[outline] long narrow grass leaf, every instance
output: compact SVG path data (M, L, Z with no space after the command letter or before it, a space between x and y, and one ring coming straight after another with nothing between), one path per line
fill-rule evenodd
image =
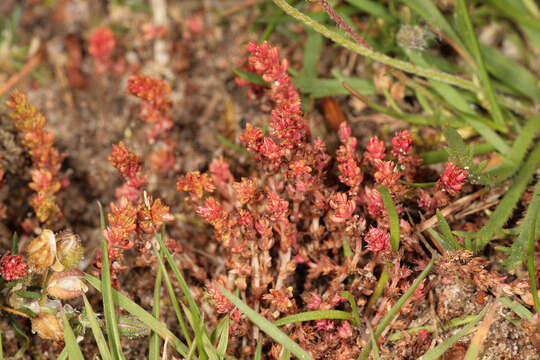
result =
M521 65L507 57L501 52L493 48L483 44L480 44L480 48L482 55L486 62L486 68L491 74L522 95L527 97L536 102L540 102L540 88L538 84L538 80L531 72Z
M540 314L540 303L536 279L535 264L535 234L536 222L538 222L538 215L540 207L540 203L535 203L533 209L531 209L533 213L533 219L537 219L530 224L529 232L528 247L528 264L529 282L536 312L538 314Z
M192 313L194 325L194 329L198 329L201 317L200 311L199 310L188 286L182 274L165 244L163 239L155 233L155 236L158 241L160 246L160 250L165 254L167 261L173 272L188 302L189 308ZM202 360L206 359L203 342L200 339L197 341L199 350L199 356ZM197 331L195 331L195 337L197 338L201 334Z
M504 305L513 311L522 319L529 320L529 321L533 319L534 317L533 313L528 310L527 308L520 304L514 301L507 297L500 297L499 299L503 305Z
M356 301L353 296L349 291L342 291L340 295L342 296L340 297L346 298L351 306L352 321L353 325L357 326L359 325L361 321Z
M464 0L456 0L456 18L459 24L461 21L463 24L465 41L470 46L470 50L476 61L476 66L477 64L481 84L483 88L483 92L489 102L490 108L489 110L496 123L500 124L504 124L503 116L495 95L491 82L488 75L479 45L469 14L466 1Z
M386 21L392 21L392 16L384 6L379 3L375 1L369 0L346 0L346 2L363 11L377 18L383 19Z
M323 39L322 35L312 30L308 30L307 33L306 42L304 48L304 53L303 74L308 78L316 78L318 73L317 68L318 63L323 47Z
M530 235L529 233L532 228L532 224L536 223L534 230L534 237L540 230L540 222L534 215L534 209L540 206L540 181L538 181L536 185L528 208L525 216L519 229L519 234L512 244L508 258L504 262L504 263L508 270L513 270L515 266L522 262L527 249L528 240Z
M374 290L369 300L366 308L368 309L372 309L382 294L389 277L389 274L387 270L386 265L384 265Z
M420 154L420 156L427 165L445 162L448 158L448 153L444 150L433 150L435 151L430 151ZM496 149L491 144L487 143L480 143L478 144L474 144L470 145L471 147L471 151L472 155L480 155L488 153Z
M500 231L512 213L514 208L518 202L535 172L540 164L540 142L538 142L529 156L527 160L519 171L515 178L513 183L506 193L497 207L484 226L478 233L478 245L477 250L483 249L491 240L494 235Z
M125 310L147 326L148 328L157 333L164 339L168 339L169 343L180 354L185 357L189 351L186 345L179 339L162 323L156 319L149 313L140 306L124 295L113 289L113 299L118 306ZM88 283L101 292L102 290L102 281L88 274L85 274L85 278L88 282Z
M400 222L398 214L390 193L385 186L381 185L376 187L380 195L386 210L389 218L390 230L390 241L393 251L397 252L399 248L400 238Z
M64 327L64 340L66 345L70 360L84 360L81 350L76 340L76 338L71 327L67 318L65 312L62 312L63 323Z
M161 291L162 275L162 271L161 266L158 270L155 280L154 289L154 293L152 313L153 317L160 322L160 313ZM160 356L160 338L157 332L152 331L150 339L149 348L149 360L159 360Z
M380 358L379 351L377 346L377 342L375 338L373 329L370 324L368 320L366 318L366 325L368 329L369 332L372 345L373 356L373 360L379 360Z
M105 338L101 329L101 327L93 310L85 294L83 294L83 298L85 307L86 315L100 354L100 358L103 360L113 360Z
M105 224L105 218L102 206L98 202L99 206L101 230L100 232L101 242L101 270L103 303L105 323L106 323L107 335L111 348L111 353L114 358L121 359L125 359L122 351L117 319L112 293L112 287L108 254L108 245L104 236Z
M446 241L450 244L451 248L450 250L456 250L461 248L461 246L457 241L451 231L451 229L443 214L438 210L437 211L437 216L439 224L439 227Z
M331 319L352 320L352 316L351 313L339 310L315 310L313 311L309 311L287 316L280 319L274 322L275 326L281 326L293 323L310 321L322 319Z
M226 352L228 346L229 336L230 321L228 316L226 316L223 321L223 326L221 327L221 331L217 333L219 341L218 341L216 349L220 360L225 358Z
M169 275L163 262L162 257L159 251L155 247L154 249L156 258L161 269L168 293L176 315L185 338L187 343L187 347L191 347L191 338L187 327L184 320L181 309L172 285Z
M2 331L0 327L0 360L4 360L3 348L2 337Z
M254 360L261 360L262 358L262 341L259 341L257 345L256 350L254 356Z
M438 359L449 349L462 337L466 334L483 318L489 307L487 304L482 311L467 325L462 329L452 336L434 348L425 353L419 360L434 360Z
M435 254L426 267L415 280L408 290L403 294L400 298L389 311L381 320L378 325L375 331L375 338L377 342L383 332L393 319L397 315L401 308L418 287L422 281L426 278L430 271L435 261ZM369 342L363 350L358 359L360 360L364 360L368 358L371 352L372 348L372 342Z
M310 354L303 349L275 325L252 309L239 298L228 291L219 284L217 285L221 291L238 309L241 312L271 338L289 350L293 355L302 360L311 360L313 359ZM350 313L345 314L350 317Z

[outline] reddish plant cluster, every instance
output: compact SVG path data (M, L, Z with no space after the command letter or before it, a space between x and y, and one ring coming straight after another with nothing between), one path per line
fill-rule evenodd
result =
M96 70L99 75L109 70L112 65L111 55L116 45L116 43L113 31L108 27L104 26L100 26L93 31L89 39L89 43L88 52L95 58Z
M284 315L299 312L304 305L311 310L319 308L326 302L329 310L342 306L341 291L348 290L360 302L372 293L375 283L372 270L390 261L396 264L388 270L393 281L386 285L385 299L377 309L376 319L381 317L392 303L410 287L413 259L425 263L426 254L412 231L413 227L403 212L404 204L410 205L415 196L421 198L421 193L405 184L415 181L423 160L414 152L412 135L406 130L398 132L392 140L391 154L387 155L385 143L376 137L371 138L362 158L357 148L358 142L347 123L342 123L338 132L340 145L335 155L337 177L331 167L332 159L321 139L312 139L300 106L300 98L287 74L288 62L280 57L277 49L264 42L260 45L249 43L246 49L251 53L244 68L261 76L271 86L266 90L273 105L269 135L247 123L240 138L259 166L260 174L235 180L223 158L216 159L210 164L208 173L192 172L178 179L176 190L189 193L188 203L196 213L215 229L215 238L226 251L228 273L222 279L229 286L233 285L244 293L250 305L272 320ZM343 359L358 356L358 348L353 346L355 329L347 322L319 321L314 326L325 340L315 344L302 335L311 325L293 326L289 333L307 350L324 345L330 350L329 357L348 353ZM387 186L401 218L401 247L398 254L391 251L389 236L389 219L380 194L376 189L378 185ZM299 267L306 270L303 293L299 293L291 285ZM215 285L211 284L207 288L216 303L224 302ZM314 298L299 306L295 298L308 292ZM342 259L338 255L347 242L352 254ZM251 90L261 93L265 88L251 86ZM425 294L420 291L412 301L420 300ZM244 80L236 79L240 85L249 85ZM402 258L411 259L407 264L399 262ZM345 281L351 274L356 274L352 281ZM320 287L320 279L325 279L325 286ZM457 184L442 179L443 184ZM436 196L424 190L428 196Z
M10 251L7 251L0 259L0 274L3 280L10 281L18 280L23 278L27 275L28 267L21 254L10 255Z
M160 80L141 74L131 75L128 81L128 85L126 92L139 98L142 100L141 107L139 114L142 120L151 124L149 138L151 142L159 141L159 145L155 151L149 156L149 161L153 170L155 170L166 173L173 168L175 161L176 144L170 137L170 133L173 126L173 122L169 114L172 104L168 96L171 90L170 85Z
M12 110L11 117L14 121L17 129L21 135L21 143L28 149L31 156L34 167L31 171L32 181L28 186L36 192L30 201L30 205L34 208L37 216L41 222L45 222L55 217L61 216L60 210L56 202L56 195L62 186L59 180L59 173L64 155L59 153L53 146L54 140L54 134L45 130L46 120L36 109L36 108L28 103L26 95L14 90L6 104Z
M169 208L159 198L154 200L151 196L141 193L142 188L146 183L146 179L142 173L142 164L139 157L128 149L121 141L118 145L113 145L113 152L109 159L126 182L117 192L118 202L110 204L111 213L107 215L108 225L103 233L108 244L108 254L111 264L111 273L116 286L118 286L117 275L120 271L127 268L120 263L125 251L134 248L138 239L139 250L146 251L145 246L149 236L160 229L163 224L174 219L169 212ZM97 254L96 264L101 267L101 254Z

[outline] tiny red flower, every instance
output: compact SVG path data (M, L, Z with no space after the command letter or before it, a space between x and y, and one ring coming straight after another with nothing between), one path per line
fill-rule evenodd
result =
M393 148L392 151L392 155L396 157L401 158L405 156L412 150L412 146L413 140L407 129L402 131L397 133L392 140L392 144Z
M374 176L376 182L385 186L390 186L395 185L400 178L402 174L398 169L395 164L391 161L386 161L376 160L375 165L377 169Z
M118 145L114 144L112 145L113 149L111 156L108 158L112 163L114 167L118 170L123 178L128 182L133 181L138 183L140 179L138 173L142 172L142 163L139 156L130 151L121 140Z
M257 185L257 179L249 179L242 176L241 182L235 182L232 186L237 198L241 204L246 204L253 200L254 198Z
M197 211L197 214L210 223L213 223L218 220L224 216L223 209L220 203L213 197L210 197L206 200L204 205L199 207Z
M364 239L367 244L367 249L373 252L377 252L389 248L390 244L389 240L389 236L387 232L379 227L371 227Z
M373 161L377 159L382 160L385 156L385 151L386 153L384 141L381 140L380 141L376 135L369 140L367 147L367 150L365 154L365 157L371 162L375 162Z
M341 223L346 221L351 218L356 208L356 204L354 200L348 200L347 193L336 193L329 202L330 207L335 210L330 217L333 221L337 223Z
M27 274L27 264L23 259L22 255L18 254L14 255L10 255L9 249L0 259L0 274L3 279L7 281L11 281L18 280L24 278Z
M270 213L272 217L279 218L285 217L287 214L289 203L288 201L283 199L276 193L272 191L267 192L267 197L266 210Z
M209 170L211 174L214 183L219 184L223 184L227 183L233 179L233 175L231 173L229 169L229 165L221 155L219 158L213 159L209 166Z
M346 339L350 338L353 334L353 330L352 327L348 321L343 321L341 326L339 326L337 330L338 332L338 334L341 338Z
M261 145L262 139L264 137L264 133L259 129L254 127L249 123L247 123L245 129L243 133L239 139L241 142L245 143L248 151L253 152L258 152Z
M367 200L367 204L368 212L371 217L376 218L384 216L386 212L381 196L377 189L365 188L365 195Z
M104 73L109 65L109 63L111 54L114 49L116 44L114 34L110 28L105 26L100 26L94 30L89 39L89 45L88 52L95 58L97 67L98 73Z
M318 310L322 302L322 298L315 292L310 292L311 300L307 305L307 308L310 310Z
M440 178L440 181L444 187L444 188L450 195L454 195L458 193L462 188L467 177L467 172L464 170L459 168L452 162L448 162L444 171Z
M186 175L178 178L176 186L178 192L189 192L194 195L200 199L202 199L205 191L211 193L216 189L212 181L209 176L205 173L201 175L199 171L195 171L186 174Z

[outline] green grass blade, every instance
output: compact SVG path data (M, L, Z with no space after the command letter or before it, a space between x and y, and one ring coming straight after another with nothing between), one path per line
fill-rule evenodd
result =
M70 360L84 360L81 350L78 344L74 333L64 312L62 312L63 323L64 327L64 339L69 357Z
M179 303L176 297L172 283L169 276L162 259L161 255L155 247L154 249L155 257L157 259L164 278L167 290L177 318L187 343L188 348L192 345L191 338L187 327L183 318Z
M90 327L99 350L100 356L102 360L113 360L105 338L95 314L85 294L83 294L85 309Z
M535 268L535 254L534 250L535 244L535 236L536 222L538 222L538 215L540 207L540 203L535 203L533 209L531 209L533 213L533 219L537 220L532 222L529 229L528 250L528 264L529 280L535 308L536 313L540 314L540 300L538 296Z
M399 248L400 236L400 222L398 214L395 206L393 202L391 194L385 186L379 185L377 188L383 202L389 218L390 230L390 240L393 251L397 252Z
M425 353L419 360L434 360L438 359L449 349L462 337L470 331L483 317L488 310L488 306L485 306L483 310L474 318L474 320L467 325L462 329L439 345Z
M317 67L318 63L323 47L323 39L322 35L312 30L308 29L307 34L306 42L304 48L304 53L303 74L308 78L316 78L318 73Z
M532 312L530 312L527 308L520 304L511 300L507 297L502 297L499 299L501 303L516 313L521 319L525 319L530 321L532 320L534 316Z
M460 245L457 241L451 231L451 229L443 214L438 210L437 211L437 216L439 224L439 227L448 244L451 246L451 250L455 250L463 248Z
M262 341L259 340L257 345L253 360L261 360L262 358Z
M19 238L17 232L14 232L13 236L12 237L12 244L11 253L14 255L18 253Z
M448 153L444 150L433 150L435 151L430 151L420 154L420 157L425 161L423 162L427 165L441 163L448 161ZM475 155L480 155L488 153L494 151L495 149L492 144L486 143L481 143L477 144L471 144L472 151L472 155L477 156Z
M538 181L535 187L532 198L521 226L518 228L520 229L519 234L512 244L508 258L504 262L504 263L508 270L513 270L517 264L521 263L527 248L529 236L529 232L532 228L532 223L537 223L533 234L536 236L540 230L540 221L534 217L534 209L540 205L540 181Z
M494 131L487 125L483 122L478 120L471 116L465 115L464 118L467 124L474 128L488 143L492 144L494 148L502 154L508 154L510 151L510 146Z
M3 348L2 337L2 331L0 327L0 360L4 360Z
M513 183L506 193L501 201L485 225L478 233L477 245L477 250L483 249L491 240L494 235L499 232L509 218L535 172L540 164L540 142L538 142L525 163L519 171Z
M377 342L374 335L374 332L368 320L366 320L366 325L368 329L370 336L371 342L373 349L373 360L379 360L380 358L379 351L377 346Z
M189 308L192 314L194 324L193 329L200 329L200 323L201 315L199 310L188 286L181 272L178 268L173 258L168 249L165 245L163 239L155 233L155 237L158 241L160 246L160 250L165 254L167 261L173 272L188 302ZM205 360L206 358L204 347L202 340L199 338L197 342L199 351L199 356L201 360ZM200 337L200 333L197 331L195 331L195 338Z
M538 80L531 72L521 65L507 57L499 51L483 44L480 44L480 49L485 60L488 71L505 84L522 95L528 97L535 102L540 102L540 88L538 85Z
M275 325L252 309L239 298L228 291L219 284L216 284L222 292L238 309L241 312L271 338L289 350L293 355L302 360L311 360L313 359L310 354L303 349ZM350 313L345 313L350 317Z
M521 131L515 141L510 152L507 157L508 161L516 165L521 164L526 153L528 149L535 137L540 126L540 116L535 116L530 118L527 122L525 126Z
M478 68L479 77L483 88L483 92L490 105L490 109L488 109L496 123L504 125L503 115L495 97L495 94L490 80L485 65L474 29L470 19L468 9L465 0L456 0L456 18L457 22L462 24L463 33L462 35L466 44L470 47L469 49L474 57Z
M388 280L389 276L387 269L387 268L386 264L383 268L378 281L372 295L371 296L366 307L367 310L372 309L384 291L385 286Z
M257 85L264 86L269 86L269 84L263 80L261 76L257 74L251 72L247 72L235 67L231 70L242 79Z
M64 347L60 354L59 355L56 360L64 360L68 359L68 352L67 347Z
M230 321L228 316L226 316L223 321L223 324L221 328L217 333L219 341L218 341L216 349L220 360L224 359L226 354L227 346L228 348L229 335Z
M358 326L361 322L357 306L357 304L352 294L348 291L342 291L340 295L348 300L351 306L352 317L352 321L353 325Z
M359 9L377 18L383 19L386 21L392 21L393 19L391 15L384 6L375 1L369 0L346 0L346 2Z
M291 358L290 352L285 348L282 348L282 353L279 359L282 360L290 360Z
M281 318L274 322L274 326L281 326L293 323L310 321L322 319L331 319L352 320L352 316L351 313L339 310L314 310L291 315Z
M107 335L111 348L111 353L114 359L124 359L124 356L121 347L120 337L115 309L112 294L112 286L110 274L110 267L108 255L108 245L104 236L105 224L105 218L102 206L98 202L99 206L101 229L100 233L101 239L101 250L102 266L101 270L103 303L105 323L106 323Z
M293 82L297 88L298 88L305 94L309 95L315 99L330 96L349 95L349 92L342 86L342 82L340 79L318 78L310 78L301 74L294 77ZM375 90L372 81L351 77L345 77L345 81L359 93L365 95L375 95Z
M162 273L161 266L158 270L157 275L155 280L154 291L153 307L152 312L153 317L158 321L160 321L160 311L161 293ZM149 360L160 360L160 337L156 332L152 331L149 344Z
M381 320L378 325L375 331L375 341L381 336L383 332L393 319L398 313L404 304L414 292L420 284L428 275L435 261L435 254L426 267L416 279L410 287L400 298L385 316ZM371 352L372 348L372 342L369 342L363 350L358 359L361 360L366 360L369 356Z
M168 339L171 346L183 356L186 357L189 350L186 345L171 332L164 324L157 320L149 313L140 306L124 295L113 289L113 299L118 306L125 310L147 326L148 328L157 333L164 339ZM102 281L88 274L85 274L85 280L100 292L102 291Z

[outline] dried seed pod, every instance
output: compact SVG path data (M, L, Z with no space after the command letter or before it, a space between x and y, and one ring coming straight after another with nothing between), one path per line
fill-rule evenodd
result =
M56 236L57 242L56 246L57 250L57 261L53 266L53 270L58 271L68 270L72 268L79 262L82 257L83 251L82 245L79 236L70 231L66 231L61 233Z
M150 335L150 329L143 324L143 323L136 319L130 316L121 315L118 319L118 327L120 335L131 339L143 337Z
M26 249L27 261L31 269L36 272L40 273L52 265L56 259L56 241L54 233L50 230L46 229L28 245Z
M54 273L50 278L47 288L48 294L59 299L71 299L80 296L88 290L87 285L83 282L84 274L80 270L72 269L67 271Z
M47 313L43 312L36 317L32 319L32 331L36 333L43 339L49 340L60 341L64 339L63 332L63 328L58 320L54 315Z

